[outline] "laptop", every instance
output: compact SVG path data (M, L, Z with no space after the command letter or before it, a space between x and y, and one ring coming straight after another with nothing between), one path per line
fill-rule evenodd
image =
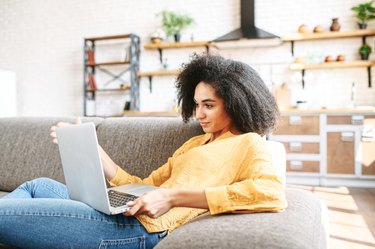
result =
M98 143L95 126L92 122L56 128L56 132L58 140L58 145L66 184L69 194L70 199L80 201L85 203L97 210L110 215L126 212L129 208L126 203L137 198L145 193L157 188L158 187L140 184L132 184L108 188L106 182L102 164L100 158Z

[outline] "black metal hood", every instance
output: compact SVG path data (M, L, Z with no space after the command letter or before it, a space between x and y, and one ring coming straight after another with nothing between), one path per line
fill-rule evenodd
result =
M275 41L273 45L277 45L281 43L280 37L265 31L256 27L255 26L255 0L241 0L240 12L241 10L241 27L220 37L212 41L215 43L230 41L234 41L241 40L241 41L249 39L270 39L267 41ZM260 40L257 44L261 45Z

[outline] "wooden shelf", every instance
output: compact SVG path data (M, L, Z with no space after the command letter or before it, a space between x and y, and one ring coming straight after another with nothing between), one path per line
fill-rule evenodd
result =
M153 43L147 44L143 47L146 49L156 49L159 51L159 55L161 64L163 64L163 49L182 48L201 47L205 47L208 54L209 51L210 43L211 42L205 41L198 41L194 42L173 42L171 43L167 42Z
M180 116L180 113L176 112L150 112L132 111L124 111L123 114L124 116L137 117L176 117Z
M98 89L94 90L86 89L86 92L114 92L118 91L116 92L121 92L130 90L130 85L129 87L119 88L114 88L102 89Z
M305 70L314 70L323 69L342 68L346 68L363 67L367 68L368 80L368 87L372 87L371 76L371 67L375 65L375 61L344 61L340 62L329 62L318 64L310 64L296 63L292 63L289 67L290 70L298 70L302 71L302 86L304 89L305 82L304 80Z
M94 63L86 64L86 66L92 66L90 67L100 66L104 66L119 65L129 64L131 62L129 61L114 61L112 62L108 62Z
M206 47L210 46L210 43L207 41L197 41L195 42L177 42L167 43L169 42L153 43L144 45L144 48L147 49L163 49L180 48L199 47Z
M138 77L145 77L162 76L171 76L178 75L180 71L177 69L172 69L170 70L149 71L139 72L137 74Z
M91 41L106 40L117 39L121 39L130 38L131 36L131 34L125 34L123 35L119 35L107 36L97 37L85 38L85 40Z
M293 63L288 67L292 70L308 70L321 69L336 68L340 68L361 67L370 67L374 65L375 65L375 61L343 61L341 62L330 62L318 64L309 64L297 63Z
M150 94L152 91L152 77L157 76L175 76L179 74L181 72L177 69L172 69L170 70L165 70L142 72L138 72L137 75L139 77L148 77L149 79L149 84Z
M314 40L326 39L347 38L357 37L374 36L375 34L375 30L355 30L357 31L337 32L329 32L315 33L301 34L299 33L284 37L281 39L285 42L295 41Z

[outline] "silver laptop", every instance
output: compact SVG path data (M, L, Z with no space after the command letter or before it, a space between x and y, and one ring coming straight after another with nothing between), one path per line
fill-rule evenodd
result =
M71 199L83 202L89 205L97 210L110 215L125 212L130 208L125 204L149 191L156 189L158 187L140 184L132 184L110 188L107 187L99 152L97 136L94 123L89 122L82 124L56 128L59 150L64 172L65 180L68 189L69 195Z

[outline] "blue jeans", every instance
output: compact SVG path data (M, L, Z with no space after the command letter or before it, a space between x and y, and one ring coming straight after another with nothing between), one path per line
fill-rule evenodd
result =
M82 249L87 248L152 248L162 239L167 235L167 232L152 233L148 233L139 221L133 217L128 217L121 214L117 215L107 215L100 212L81 202L70 200L66 186L51 179L45 178L39 178L23 184L11 193L0 199L0 243L12 245L23 248L78 248Z

